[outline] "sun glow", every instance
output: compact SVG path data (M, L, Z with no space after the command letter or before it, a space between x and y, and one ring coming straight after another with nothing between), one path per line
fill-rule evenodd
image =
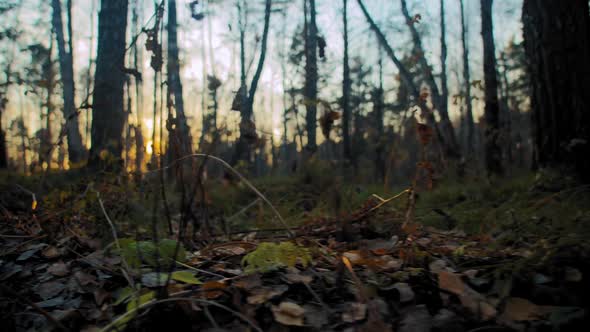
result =
M146 148L146 152L151 155L153 154L153 142L151 141L150 140L147 144Z

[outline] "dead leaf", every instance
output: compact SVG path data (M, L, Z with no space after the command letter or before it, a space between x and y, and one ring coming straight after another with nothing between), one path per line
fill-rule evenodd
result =
M366 317L367 305L363 303L350 303L346 305L346 309L342 314L342 320L346 322L350 323L362 320Z
M42 251L42 254L45 258L50 259L56 258L60 256L61 255L59 251L56 247L52 246L49 246Z
M399 301L403 303L412 301L414 299L415 295L411 287L406 283L398 282L393 285L393 288L397 290L399 294Z
M227 284L224 283L219 281L210 281L204 283L201 288L203 292L204 297L208 299L215 299L223 295L223 290L227 288Z
M67 265L63 262L62 261L55 263L50 266L47 271L52 274L52 275L61 277L65 276L69 273L69 269Z
M293 326L304 326L304 319L305 309L297 304L290 302L282 302L277 306L272 305L271 309L274 317L276 321L284 325Z
M37 287L35 291L42 299L46 300L54 297L65 289L65 285L63 283L56 281L52 281L41 284Z
M250 304L254 305L258 305L266 302L271 299L281 295L288 290L288 286L284 285L280 285L273 287L261 287L253 289L250 296L248 296L247 301Z

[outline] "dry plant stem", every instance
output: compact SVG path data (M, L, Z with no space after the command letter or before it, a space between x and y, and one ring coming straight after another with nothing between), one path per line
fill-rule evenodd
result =
M268 199L249 181L240 173L236 170L224 160L215 156L207 154L203 154L197 153L198 154L193 154L182 157L173 161L168 165L162 168L163 170L170 168L174 164L183 160L194 157L209 158L216 161L229 170L237 176L254 192L268 205L284 227L290 238L294 238L294 233L291 232L290 228L282 217L278 211ZM154 170L150 172L157 171L158 170Z
M406 189L394 196L387 199L384 199L380 197L377 195L372 195L382 201L376 206L369 210L368 212L371 212L377 209L391 201L400 197L404 194L412 191L411 190L409 187L408 189Z
M128 311L114 320L102 329L101 328L100 332L107 332L111 330L122 320L141 309L147 308L158 304L170 302L181 301L194 302L209 305L215 306L227 311L232 314L239 318L250 325L255 331L262 332L262 329L260 328L253 322L247 317L240 313L228 307L221 304L215 302L202 299L192 298L174 297L170 298L150 301Z
M0 289L5 292L13 296L29 305L45 317L45 318L59 329L65 331L71 331L62 324L55 318L45 310L37 305L28 299L19 294L8 287L0 283Z
M102 212L110 226L114 240L118 250L122 253L122 249L119 242L116 229L105 208L101 198L99 192L95 190L96 196L97 194L97 199L101 208ZM134 280L128 275L127 271L130 271L130 268L125 258L122 255L121 259L125 268L121 269L122 273L129 284L135 290Z
M184 267L195 271L201 273L206 274L220 278L225 278L225 276L204 270L196 268L178 261L176 260L175 262L179 265Z

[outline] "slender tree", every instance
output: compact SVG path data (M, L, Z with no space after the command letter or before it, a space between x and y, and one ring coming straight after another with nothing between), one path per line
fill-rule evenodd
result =
M125 117L124 110L124 88L125 78L124 67L128 0L101 0L101 6L99 16L98 44L93 101L92 144L88 163L90 167L99 167L103 164L104 150L118 160L118 165L110 165L114 167L121 166L120 161L122 149L122 135Z
M474 125L472 101L470 76L469 55L469 48L467 43L468 37L468 25L466 24L466 20L463 0L459 0L461 16L461 42L463 50L463 76L465 92L464 98L466 106L466 132L467 130L466 155L471 156L474 150Z
M485 99L485 152L486 168L489 174L499 175L503 173L502 162L502 152L500 144L500 132L499 109L498 90L497 67L495 53L495 45L494 41L492 13L493 0L481 0L482 35L483 41L484 63Z
M343 54L343 70L342 93L342 97L341 101L342 105L342 119L343 153L344 157L347 161L351 161L352 157L350 135L350 125L351 113L350 104L351 84L349 60L348 19L348 0L343 0L343 39L344 43Z
M60 67L61 77L63 88L63 95L64 105L63 110L65 121L66 133L68 145L68 156L71 163L78 163L84 159L86 154L78 124L78 117L75 105L75 92L73 66L73 41L71 17L71 3L69 0L67 5L68 19L68 46L69 50L66 50L66 44L63 26L60 0L52 0L52 11L53 9L52 22L53 28L56 34Z
M167 72L168 88L168 98L172 98L173 102L169 104L174 107L176 115L175 119L169 119L175 125L169 133L169 157L174 160L191 153L192 149L190 130L188 126L184 108L183 93L183 88L180 76L179 55L177 31L177 17L176 0L168 0L168 22L167 26L168 42Z
M316 9L315 0L304 0L305 7L309 7L309 21L305 34L305 55L306 59L305 66L305 81L304 94L306 110L306 128L308 141L306 147L307 151L313 154L317 149L316 135L317 129L317 96L318 72L317 57L318 35L316 20ZM305 10L305 18L307 22L307 10Z
M417 105L430 124L434 126L437 136L442 145L446 145L446 139L442 134L431 111L426 104L426 100L421 95L418 85L414 82L412 74L405 64L396 56L395 52L388 42L385 36L381 31L372 18L361 0L357 0L358 3L371 29L375 32L378 42L389 57L398 69L402 84L407 88L409 93L414 99L414 101Z
M265 62L268 34L270 26L270 20L272 5L272 0L265 0L265 12L260 54L257 66L248 91L245 81L246 78L244 65L245 59L245 53L243 45L244 33L245 27L240 29L241 59L241 86L236 97L239 106L235 107L240 111L241 120L240 121L240 134L232 160L232 164L236 164L239 160L250 160L250 147L256 140L257 135L254 123L252 118L253 114L253 105L256 92Z
M448 98L449 94L447 78L447 53L446 30L445 7L445 0L440 0L440 29L441 35L440 39L441 57L441 71L440 76L441 88L440 105L441 109L443 109L442 113L446 114L447 119L448 117ZM455 149L459 150L459 145L457 141L455 136L454 129L450 123L450 120L446 119L443 121L448 121L450 125L452 132L452 137L455 143Z
M523 6L524 41L532 91L531 99L536 157L539 167L562 167L569 164L573 166L584 182L590 181L590 162L588 157L590 153L590 56L590 22L588 1L582 0L559 1L555 0L525 0Z
M410 31L415 48L418 53L417 58L424 75L425 81L429 88L432 96L432 101L440 116L440 130L444 138L443 146L444 146L448 155L452 157L456 157L460 155L459 147L456 138L453 126L448 115L448 103L444 95L444 91L441 93L434 77L432 69L427 60L420 35L415 25L415 21L408 11L406 0L401 0L401 4L402 12L405 18ZM441 27L444 26L444 18L441 18ZM443 61L443 70L446 70L446 66ZM441 7L441 13L444 13L444 7ZM446 45L443 53L446 57ZM443 43L445 37L440 39ZM445 77L446 80L446 72Z

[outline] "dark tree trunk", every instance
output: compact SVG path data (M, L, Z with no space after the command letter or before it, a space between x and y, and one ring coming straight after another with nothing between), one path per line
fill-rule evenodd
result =
M192 149L190 130L188 126L184 108L182 83L180 77L178 44L177 35L176 0L168 0L168 23L167 27L168 39L167 76L168 84L168 98L173 98L173 103L169 106L173 106L176 112L174 119L167 119L175 124L169 130L169 141L168 150L170 161L175 160L191 153Z
M374 121L376 127L375 156L375 172L377 181L384 181L386 173L385 154L386 140L384 136L384 100L383 77L383 65L381 48L379 48L378 71L379 69L379 86L374 91L373 99Z
M61 77L63 88L63 94L64 106L63 110L65 121L69 160L73 163L78 163L84 159L86 154L85 148L82 143L82 139L78 124L78 116L75 105L75 90L73 72L72 36L71 19L70 15L71 11L71 4L68 0L68 14L69 20L68 24L69 40L69 53L66 49L66 45L62 20L61 5L60 0L52 0L52 11L53 9L52 22L53 28L56 34L59 58Z
M306 109L306 128L308 141L305 149L310 153L314 153L317 149L316 135L317 129L317 89L318 77L317 54L317 38L316 11L315 0L304 0L309 2L309 22L307 32L305 37L306 41L305 53L306 57L305 70L305 81L304 94Z
M122 149L122 134L125 120L124 105L124 88L125 78L124 67L128 2L124 0L101 0L101 7L99 15L98 48L97 54L93 102L92 141L89 160L89 167L100 167L105 160L101 157L103 151L107 152L115 158L118 165L108 165L116 168L121 165L120 161Z
M441 45L441 71L440 75L441 87L440 106L441 110L441 114L445 114L446 119L443 120L443 126L449 126L450 132L446 134L451 136L451 142L454 144L455 154L459 154L460 152L459 144L456 137L454 129L448 115L448 98L449 94L447 78L447 54L446 31L445 8L444 4L446 0L440 0L440 13L441 19L440 23L441 37L440 41Z
M523 18L525 49L528 60L528 69L532 86L532 103L534 136L537 164L541 167L554 167L573 166L584 181L590 181L590 157L590 74L590 23L588 1L584 0L561 1L557 0L525 0L523 7Z
M135 171L138 176L141 174L144 157L144 144L142 124L143 122L143 85L142 80L137 77L134 78L135 88L135 105L137 121L135 128L134 126L135 146L136 153L135 162ZM132 19L132 34L133 36L137 35L139 26L140 16L140 9L142 5L139 0L135 0L133 4ZM143 53L141 50L141 46L134 45L133 50L133 65L135 69L141 72L141 68L143 63Z
M469 50L467 42L468 35L468 27L466 23L465 13L463 0L459 0L460 4L462 33L461 31L461 40L463 51L463 74L465 89L466 119L467 142L466 143L466 153L468 157L472 155L474 151L474 124L471 91L470 71L469 60Z
M4 92L0 92L0 169L6 169L8 165L7 160L6 135L2 125L2 116L8 101L5 96Z
M345 160L349 162L352 160L352 156L350 136L350 125L351 115L350 102L349 98L351 93L351 84L348 49L348 27L347 6L348 0L343 0L343 40L344 44L343 65L342 99L342 117L343 153Z
M483 41L484 63L485 99L485 128L484 137L486 168L489 174L499 175L503 173L502 160L502 152L500 142L500 128L498 90L497 67L496 63L494 37L493 32L492 10L493 0L481 0L482 35Z
M240 31L241 47L241 64L242 62L241 86L237 98L241 98L239 111L241 116L240 125L240 135L236 144L236 149L231 163L235 165L239 160L249 160L250 155L251 145L255 143L256 131L254 123L252 119L253 113L253 105L256 91L265 62L268 34L270 26L270 20L272 5L272 0L265 0L265 12L264 23L259 60L248 91L245 82L245 71L244 67L245 55L243 44L243 30Z
M438 110L440 117L440 129L441 133L444 137L444 141L442 142L447 154L452 157L458 157L460 153L454 130L448 114L448 106L446 101L441 94L437 85L431 68L426 58L420 35L414 25L412 17L407 8L406 0L401 0L402 13L403 13L411 33L412 39L415 47L420 54L418 56L418 61L424 73L425 81L429 88L434 106ZM440 24L444 25L444 21Z

